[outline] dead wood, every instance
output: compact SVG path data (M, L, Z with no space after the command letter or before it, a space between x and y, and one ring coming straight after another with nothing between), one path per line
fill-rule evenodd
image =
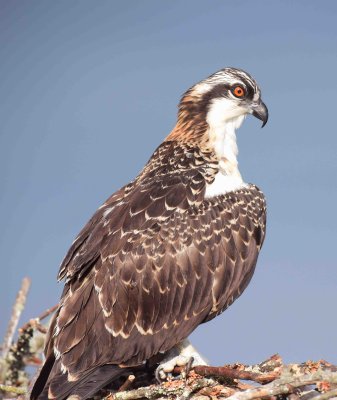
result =
M4 360L7 356L13 341L14 337L21 314L24 309L27 297L31 282L29 278L25 277L22 281L20 289L16 297L16 299L12 309L11 317L10 319L2 346L2 352L1 356Z

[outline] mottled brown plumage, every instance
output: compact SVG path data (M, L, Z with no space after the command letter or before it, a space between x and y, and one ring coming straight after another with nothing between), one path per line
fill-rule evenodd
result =
M209 141L205 119L188 111L193 105L193 97L189 91L181 103L177 126L162 145L158 147L141 173L135 180L112 195L97 211L80 233L70 248L60 268L59 279L65 279L65 285L59 308L52 322L46 345L46 362L30 398L66 398L72 394L86 399L118 376L124 368L141 365L160 352L166 352L186 337L200 324L213 318L227 308L243 291L251 279L264 238L266 217L264 196L255 185L247 185L235 191L205 199L206 186L212 184L219 169L219 159Z

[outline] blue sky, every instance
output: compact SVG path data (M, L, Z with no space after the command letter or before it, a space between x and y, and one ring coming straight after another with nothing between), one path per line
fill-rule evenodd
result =
M248 118L238 133L240 169L245 180L257 184L266 194L268 205L268 221L267 236L253 280L243 296L221 316L197 329L191 339L214 365L237 361L258 362L278 351L287 362L324 358L336 363L337 355L332 344L336 342L337 267L336 244L337 164L336 102L337 40L337 3L333 1L260 1L214 0L210 2L197 0L143 1L36 1L1 0L0 5L0 218L2 230L0 242L1 265L0 300L1 307L0 336L4 333L12 304L23 276L31 276L33 284L21 323L57 303L62 286L56 282L58 267L71 242L94 211L109 195L136 175L175 123L177 104L182 93L193 84L226 65L244 68L257 79L270 112L269 122L263 130L254 118Z

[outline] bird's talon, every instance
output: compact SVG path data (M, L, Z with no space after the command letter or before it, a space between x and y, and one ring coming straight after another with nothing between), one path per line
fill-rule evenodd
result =
M194 358L195 357L191 356L188 361L185 367L185 371L184 372L186 380L192 368L193 362L194 362Z
M166 376L165 372L161 369L157 369L155 372L155 377L158 383L161 384L164 379L165 381Z

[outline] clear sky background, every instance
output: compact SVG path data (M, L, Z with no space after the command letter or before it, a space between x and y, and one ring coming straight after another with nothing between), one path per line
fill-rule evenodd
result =
M24 276L32 277L32 287L21 323L57 303L62 287L56 280L59 264L75 236L93 213L109 195L136 176L155 149L174 125L179 98L188 87L226 65L244 68L257 79L270 112L269 122L262 131L256 118L248 118L238 133L240 169L245 180L257 184L266 194L268 205L268 221L267 236L253 280L243 296L218 318L198 328L192 336L195 344L215 365L230 362L258 362L278 351L287 362L323 358L336 363L337 320L336 316L337 296L337 135L336 126L337 104L337 1L282 1L196 0L92 1L0 0L0 249L1 260L0 301L0 338L4 332L16 293Z

